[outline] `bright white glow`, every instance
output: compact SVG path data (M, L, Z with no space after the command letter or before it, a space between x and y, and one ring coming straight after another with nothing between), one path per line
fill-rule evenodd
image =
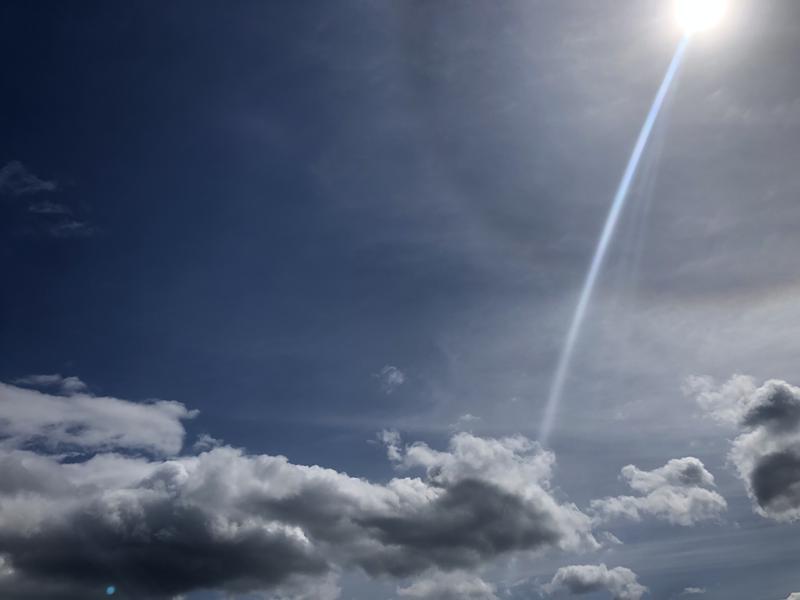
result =
M719 24L727 12L728 0L675 0L675 8L677 21L686 33L693 33L709 29Z

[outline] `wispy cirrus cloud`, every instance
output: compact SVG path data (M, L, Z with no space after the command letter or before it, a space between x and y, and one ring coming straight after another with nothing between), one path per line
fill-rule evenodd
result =
M97 229L84 219L75 216L75 211L67 204L50 199L41 199L41 194L51 194L60 190L57 182L44 179L36 175L21 162L15 160L7 163L0 169L0 196L10 196L16 203L23 196L29 218L26 221L29 232L38 235L44 235L55 238L71 238L88 237L96 233Z
M34 174L19 161L15 160L7 163L0 170L0 194L15 196L29 195L44 192L52 192L56 190L57 186L56 182L42 179Z

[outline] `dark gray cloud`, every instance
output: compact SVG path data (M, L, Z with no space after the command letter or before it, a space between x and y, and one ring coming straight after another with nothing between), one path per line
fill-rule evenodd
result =
M739 433L732 443L729 457L744 482L757 511L764 516L778 520L792 521L800 519L800 389L783 381L771 380L759 387L752 378L738 376L717 387L711 379L696 378L690 382L690 389L696 396L698 403L716 419L737 426Z
M573 505L558 501L549 490L554 456L522 436L490 440L463 433L453 436L446 451L438 451L421 442L404 447L398 435L385 435L390 457L399 469L421 471L423 475L398 477L380 485L323 467L295 465L282 456L252 455L219 443L196 456L179 456L168 460L136 456L137 449L159 449L150 438L165 433L161 450L179 449L184 435L181 420L190 413L178 403L144 404L78 394L65 397L4 385L4 423L16 423L0 451L0 555L11 570L0 580L0 590L31 589L33 594L73 599L114 582L122 597L165 598L200 588L238 591L279 589L334 575L339 568L359 567L372 576L408 576L433 571L474 568L508 553L553 549L574 550L599 548L591 532L591 520ZM31 448L27 431L58 431L75 446L101 452L79 462ZM433 583L414 583L402 593L414 597Z
M565 592L570 595L581 595L604 591L609 592L614 600L640 600L647 591L647 588L638 583L636 574L629 569L622 567L610 569L604 564L598 565L576 565L563 567L558 570L550 583L544 586L544 591L549 594L556 594L560 592Z
M621 474L630 487L642 495L609 497L592 501L591 506L599 523L616 518L626 518L638 521L645 516L652 516L678 525L689 526L705 520L717 520L727 508L727 503L721 495L712 489L715 485L714 478L699 459L692 457L671 460L662 467L649 471L643 471L632 465L624 467Z

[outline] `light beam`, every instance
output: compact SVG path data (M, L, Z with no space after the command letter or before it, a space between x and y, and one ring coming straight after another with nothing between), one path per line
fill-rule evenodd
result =
M665 100L682 62L688 45L688 33L681 41L676 50L641 130L615 195L581 291L578 302L563 345L548 397L540 428L539 441L545 446L553 428L575 348L597 280L617 225L646 146Z

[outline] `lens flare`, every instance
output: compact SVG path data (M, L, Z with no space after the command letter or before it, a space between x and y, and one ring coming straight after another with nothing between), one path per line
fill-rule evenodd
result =
M728 1L724 0L675 0L675 15L679 24L687 34L695 33L709 29L719 24L726 14Z
M595 286L640 162L659 114L684 57L689 39L686 35L677 48L641 130L616 193L604 226L579 297L561 353L552 382L540 428L539 439L542 444L546 444L552 431L576 345L593 293Z

